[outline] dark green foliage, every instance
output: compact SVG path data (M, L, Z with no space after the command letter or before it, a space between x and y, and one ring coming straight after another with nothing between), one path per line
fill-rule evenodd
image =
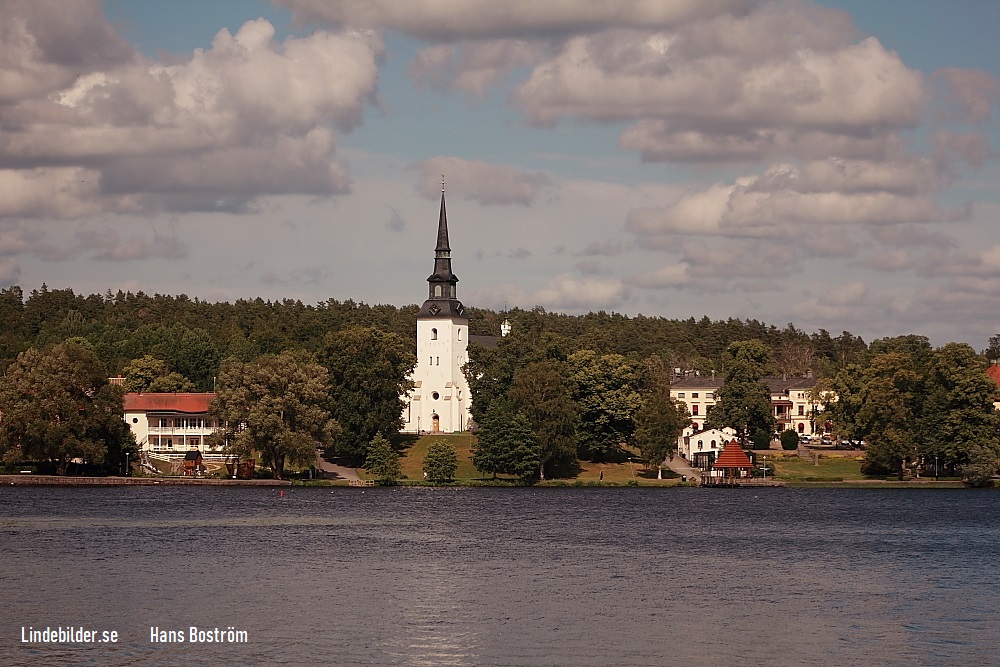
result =
M108 384L106 369L93 352L85 347L65 342L40 351L32 348L22 353L7 370L0 388L0 403L3 413L0 422L0 453L6 462L34 461L39 462L54 461L58 473L64 474L68 460L78 457L92 463L109 462L113 471L126 450L133 453L135 444L131 433L122 420L123 394L120 389Z
M780 435L780 440L783 451L792 451L798 449L799 438L797 433L792 430L784 430Z
M374 476L379 484L385 486L395 485L402 476L398 454L392 447L389 441L380 435L376 435L366 447L367 455L363 466L369 475Z
M969 451L969 461L961 466L961 471L967 484L974 487L984 487L992 485L992 477L997 473L998 453L991 447L976 445Z
M998 390L985 372L987 362L966 344L950 343L932 352L924 381L917 437L920 453L926 457L939 456L946 466L961 465L970 460L973 449L996 446L997 414L993 407L993 399Z
M227 427L226 437L230 450L245 458L260 458L277 480L282 478L286 464L305 466L313 463L317 449L328 447L339 429L324 407L328 399L327 370L303 353L284 352L278 355L265 355L250 363L229 359L223 365L220 372L218 390L212 407L213 411Z
M560 364L551 361L529 363L516 372L508 395L516 410L524 415L535 436L539 451L540 471L552 476L572 465L576 460L576 438L578 419L577 407L573 401L568 381L562 374Z
M751 440L752 448L756 450L765 450L770 448L771 434L763 430L759 430L752 433Z
M453 480L458 466L458 460L454 447L444 440L438 440L431 443L423 462L423 470L426 478L433 483L445 483Z
M387 333L371 327L352 327L326 335L318 359L329 370L330 382L329 410L343 430L335 443L336 453L357 465L365 459L369 442L376 436L388 439L398 431L402 424L402 411L406 404L401 397L411 386L409 378L416 361L412 343L395 334Z
M775 422L770 399L770 389L764 380L770 361L770 352L764 344L755 340L735 342L727 347L724 357L724 383L716 393L717 403L707 413L706 425L713 428L730 427L735 429L745 443L747 438L769 437L774 431Z
M637 376L635 369L623 355L611 354L600 355L593 351L584 349L571 354L566 362L570 373L569 378L579 415L578 441L577 450L580 458L601 462L612 460L631 439L635 428L633 417L643 401L636 390Z
M634 417L635 430L633 444L637 447L649 466L657 467L675 451L678 436L690 422L691 416L683 402L673 400L670 396L670 382L671 374L664 365L664 361L660 356L652 355L641 364L640 379L642 402Z
M192 382L178 373L171 372L166 362L149 355L145 355L141 358L132 360L123 370L122 374L125 378L123 387L126 392L159 392L164 393L193 392L197 390Z
M473 465L482 472L493 475L502 474L515 475L525 480L537 477L539 469L539 449L538 442L524 415L515 411L508 399L499 399L491 403L477 434L477 439L472 458Z

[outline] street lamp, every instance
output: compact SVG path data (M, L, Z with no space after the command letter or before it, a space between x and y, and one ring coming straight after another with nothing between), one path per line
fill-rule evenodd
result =
M129 453L125 451L125 476L128 476L129 468L129 462L128 464L129 457Z
M766 461L766 455L764 455L763 457L762 455L763 464L762 468L763 476L763 481L766 482L766 474L767 470Z
M939 475L938 459L938 455L935 455L935 481L938 481Z
M634 469L632 463L633 460L631 456L628 459L630 466L631 477L634 479L635 475L634 474Z

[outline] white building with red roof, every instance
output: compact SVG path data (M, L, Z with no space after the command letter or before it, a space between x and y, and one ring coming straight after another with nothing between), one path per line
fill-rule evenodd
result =
M222 447L212 447L206 439L219 428L217 421L209 415L209 407L216 394L210 393L126 393L124 401L124 420L134 434L140 451L166 458L183 458L189 450L198 450L204 455L213 454L222 455Z

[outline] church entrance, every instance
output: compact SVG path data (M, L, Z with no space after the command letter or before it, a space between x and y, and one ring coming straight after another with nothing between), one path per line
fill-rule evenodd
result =
M440 420L439 416L435 413L436 414L432 414L432 421L431 432L436 433L440 432Z

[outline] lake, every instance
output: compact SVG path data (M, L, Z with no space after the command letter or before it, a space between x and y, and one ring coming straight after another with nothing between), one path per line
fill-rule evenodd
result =
M996 663L1000 640L1000 494L986 490L668 489L293 488L287 489L157 487L53 488L0 487L1 596L0 665L265 665L276 664L397 665L948 665ZM21 641L60 629L95 631L91 642Z

